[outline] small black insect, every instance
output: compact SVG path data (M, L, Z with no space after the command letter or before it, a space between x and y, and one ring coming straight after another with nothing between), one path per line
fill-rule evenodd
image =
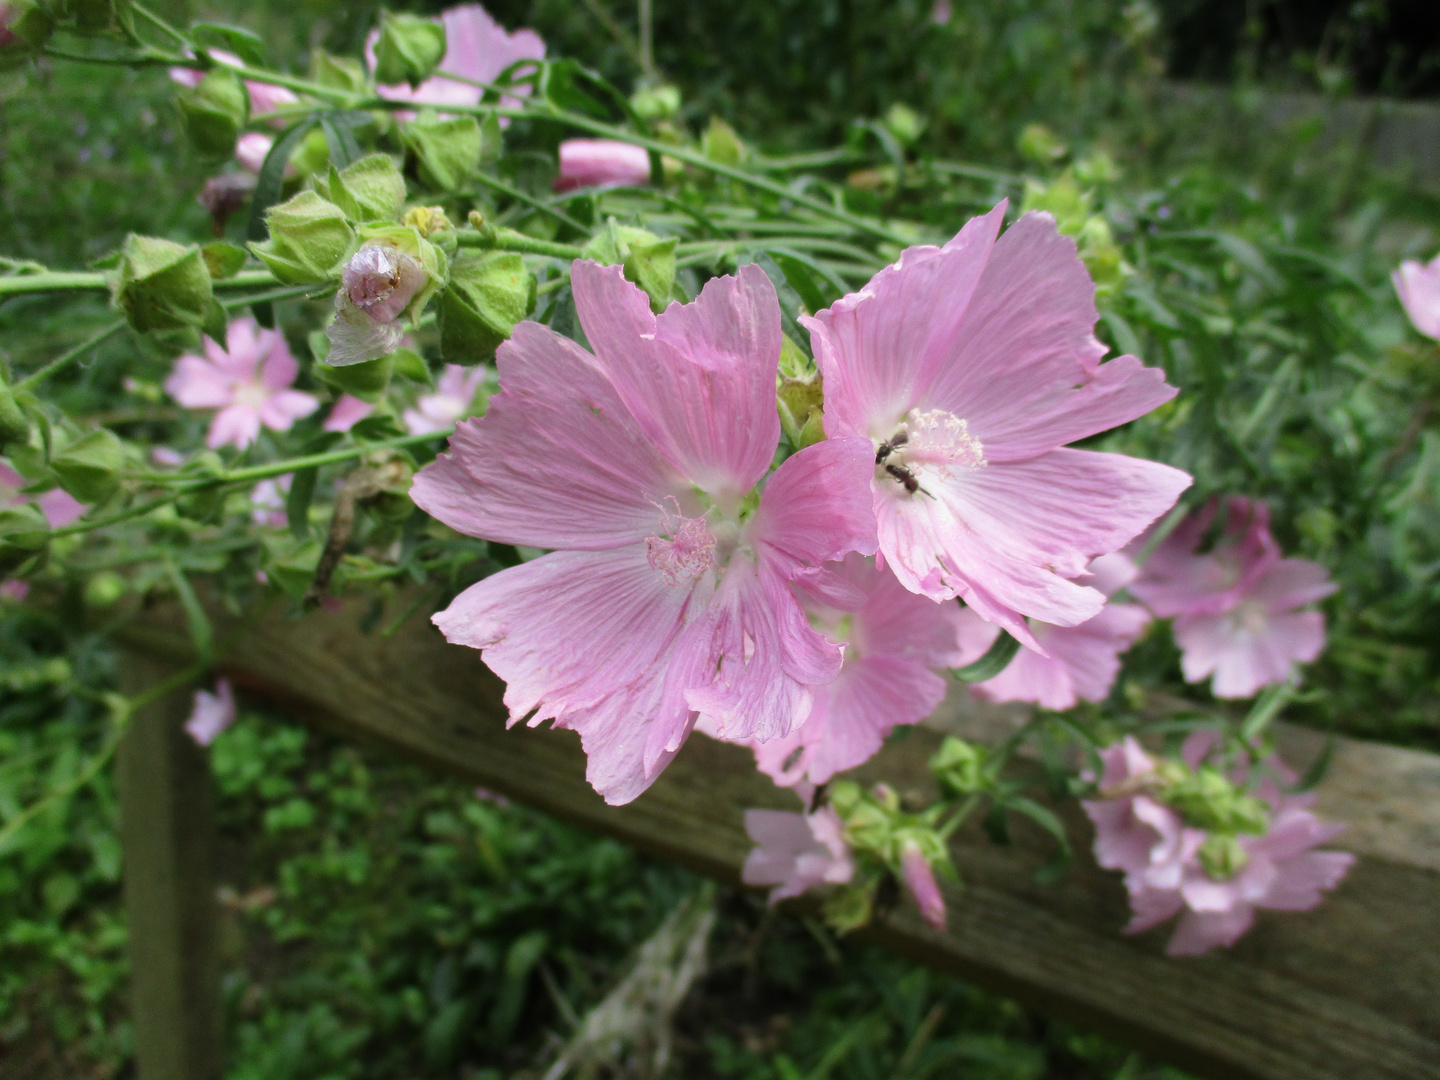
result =
M919 482L910 470L904 466L891 463L884 466L886 472L899 481L909 493L913 494L919 490Z
M902 431L879 446L876 453L876 464L883 464L891 453L908 442L908 432Z

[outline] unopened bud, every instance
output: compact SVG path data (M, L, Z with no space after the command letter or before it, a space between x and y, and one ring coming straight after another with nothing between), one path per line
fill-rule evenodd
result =
M102 609L110 607L123 597L127 589L126 580L112 571L103 571L93 576L86 582L83 593L83 600L86 606L92 609Z
M679 89L671 84L654 87L646 87L636 90L630 99L630 103L636 114L643 119L652 121L673 119L679 114L681 106L681 95Z
M240 77L224 65L211 69L196 87L180 90L177 101L188 137L197 150L210 157L223 158L231 155L249 114L249 96Z
M582 250L582 258L593 259L603 265L622 265L626 278L645 291L655 312L662 312L669 303L674 281L676 237L661 237L641 229L618 225L612 218L606 229L590 240Z
M319 85L349 91L362 91L365 86L365 73L363 65L358 61L351 58L336 56L317 48L312 51L308 76L310 81Z
M954 736L949 736L943 741L939 750L930 760L929 766L943 792L950 796L967 795L982 791L989 786L985 773L987 752L983 748Z
M375 361L394 351L405 331L398 320L403 313L415 319L447 275L447 260L443 253L411 227L391 226L364 230L366 242L344 267L341 288L335 299L336 312L326 331L331 346L327 359L329 365L339 367Z
M402 139L414 160L419 177L429 187L443 191L457 191L478 172L482 147L482 131L475 117L442 117L427 109L406 125L401 131Z
M378 83L390 85L408 82L413 88L433 74L447 52L446 32L443 24L429 19L407 14L397 14L387 11L383 15L376 51L375 77Z
M1207 875L1217 881L1228 881L1245 868L1249 860L1249 854L1234 835L1212 835L1203 842L1198 852L1198 857Z
M185 246L162 239L131 234L124 243L118 268L110 276L112 301L138 333L172 331L203 326L213 298L212 280L198 245Z
M1068 152L1068 148L1046 125L1032 122L1023 129L1017 141L1017 148L1022 156L1036 164L1049 165L1064 157Z
M447 217L442 207L436 206L417 206L407 211L400 220L402 225L415 228L421 236L428 239L436 233L453 230L455 226Z
M712 116L705 132L702 137L702 149L706 158L718 164L734 167L742 163L746 156L746 148L733 128L717 116Z
M438 303L441 353L447 363L471 365L492 359L497 347L510 336L515 325L533 311L536 298L536 281L517 253L476 253L464 252L452 264L449 284Z
M264 261L276 278L286 284L312 284L330 280L353 248L356 236L342 209L312 191L302 191L284 203L271 207L265 214L270 236L266 242L249 244L251 251Z
M900 858L902 874L906 887L915 901L922 917L931 927L942 932L946 926L946 911L945 904L929 860L918 843L907 840L902 846Z
M124 443L108 429L101 428L90 432L51 457L50 466L58 478L63 489L82 503L94 503L103 500L118 488L124 460Z
M30 561L43 553L49 538L50 527L44 516L33 504L25 503L20 505L0 507L0 574L8 574L22 568Z
M28 442L31 424L16 400L14 392L0 377L0 453L12 444Z
M783 430L793 447L797 450L811 444L804 441L808 432L813 435L813 428L819 427L819 438L813 441L823 441L823 389L818 373L808 378L783 377L777 389L777 409Z
M917 141L924 130L925 120L913 109L901 103L895 103L887 112L883 120L884 127L902 144L909 145Z

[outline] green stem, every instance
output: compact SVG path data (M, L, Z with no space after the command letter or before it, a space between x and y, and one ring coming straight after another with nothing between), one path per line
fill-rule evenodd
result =
M74 52L51 45L46 45L43 49L44 54L55 58L84 63L128 67L173 66L186 66L194 63L189 57L165 53L155 50L148 50L142 54L127 56L101 56Z
M537 239L511 229L489 227L474 231L460 230L456 239L459 246L531 254L567 260L573 260L582 257L582 249L578 246L556 243Z
M276 85L315 97L332 104L347 108L360 108L354 93L323 85L306 80L243 65L227 65L232 70L244 80L272 85Z
M480 183L536 210L547 214L582 233L590 231L587 227L563 211L500 180L479 172L474 178Z
M181 32L169 24L166 20L152 12L139 3L132 3L132 10L152 25L184 47L189 48L192 42Z
M106 291L110 287L106 274L99 272L46 271L41 273L0 276L0 298L38 293L63 292ZM241 271L232 277L214 281L214 287L218 289L249 288L278 284L275 278L268 270Z
M87 353L91 349L99 345L119 331L126 325L124 320L116 320L85 341L31 374L15 385L15 390L32 390L46 379L64 369Z

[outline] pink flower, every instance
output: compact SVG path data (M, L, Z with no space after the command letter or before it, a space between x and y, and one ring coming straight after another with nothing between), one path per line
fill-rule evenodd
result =
M205 357L190 354L180 357L164 388L179 404L187 408L215 408L220 409L209 430L207 445L213 449L229 444L244 449L256 439L262 425L273 430L287 431L295 420L309 415L320 406L317 398L291 388L299 368L280 332L260 329L250 316L230 322L227 334L228 352L208 337L204 339Z
M998 676L971 686L974 696L993 702L1026 701L1057 711L1073 708L1080 700L1096 702L1104 701L1120 669L1120 655L1129 649L1151 623L1151 615L1140 605L1109 602L1097 615L1074 627L1060 627L1032 620L1029 627L1044 653L1022 649ZM1093 560L1086 583L1109 596L1125 587L1139 572L1126 556L1116 553ZM982 657L1000 633L1000 628L981 619L970 609L961 610L962 664L968 664Z
M348 432L357 422L370 416L374 410L374 406L351 395L345 393L334 404L329 415L322 426L323 430L337 432Z
M0 460L0 505L19 505L33 501L52 528L57 529L70 525L84 515L89 508L61 489L55 488L35 496L22 493L20 489L27 483L8 463Z
M942 26L948 24L951 20L953 13L952 5L950 0L936 0L930 14L930 20L933 24Z
M561 192L583 187L645 186L650 182L650 162L648 152L640 147L617 140L593 139L569 139L559 145L559 174L554 183L554 189Z
M485 369L478 366L469 367L448 364L437 382L436 392L419 398L414 409L403 410L402 418L407 430L414 435L447 430L472 411L475 396L485 379Z
M997 623L1033 649L1039 647L1024 617L1074 627L1099 613L1105 601L1100 591L1075 582L1095 556L1118 550L1172 504L1191 479L1175 468L1126 456L1065 448L1067 444L1136 418L1175 396L1162 373L1127 355L1102 364L1105 349L1094 337L1094 286L1070 238L1059 235L1049 214L1026 213L997 240L1004 203L972 221L944 247L912 247L859 292L804 320L810 330L825 389L824 427L829 436L866 436L874 447L871 486L883 559L907 589L944 601L959 596L985 620Z
M249 95L251 115L261 115L271 113L284 106L297 103L299 99L296 94L286 88L256 81L246 81L245 86ZM188 87L198 86L207 73L197 68L175 67L169 70L170 78L175 82ZM220 50L207 50L210 56L218 63L237 68L245 67L244 61L236 55ZM273 126L284 127L288 121L278 116L270 121Z
M843 825L832 808L826 806L809 815L769 810L746 810L745 827L750 838L757 846L747 858L742 870L742 882L754 886L776 886L769 894L769 903L798 896L811 889L830 884L846 884L853 878L855 866L848 847L842 837Z
M163 446L153 446L150 451L150 459L156 466L164 468L176 468L184 464L186 459L184 454L172 448Z
M1156 765L1131 737L1100 752L1105 768L1100 790L1122 794L1081 803L1096 827L1095 856L1102 868L1123 871L1134 917L1125 932L1137 933L1182 914L1166 952L1171 955L1198 955L1218 946L1230 946L1253 925L1255 908L1296 911L1313 909L1338 884L1355 860L1350 853L1311 850L1336 836L1345 826L1323 822L1307 810L1314 796L1286 796L1267 778L1254 792L1271 806L1270 826L1263 836L1238 835L1238 843L1244 854L1244 865L1225 881L1210 876L1199 857L1209 833L1186 824L1178 812L1144 790L1144 780ZM1201 764L1214 736L1201 732L1187 741L1184 754L1192 768ZM1288 782L1294 777L1274 758L1267 764ZM1231 779L1243 784L1243 775Z
M852 550L874 551L873 518L864 486L874 453L863 439L834 439L802 450L769 476L757 504L751 493L769 471L780 435L773 393L782 336L775 288L756 266L707 283L697 300L655 317L644 294L616 268L577 261L571 270L576 307L593 354L536 322L522 322L497 354L500 386L484 417L459 424L446 454L417 475L411 494L421 508L464 534L553 551L470 587L434 620L452 642L484 649L486 663L508 683L505 700L514 721L529 714L578 731L589 758L589 782L612 803L625 803L643 791L680 748L701 712L711 717L720 736L734 740L782 738L809 716L815 686L831 682L841 671L842 649L810 627L789 583Z
M801 782L824 783L837 773L858 766L874 754L895 725L917 723L936 708L945 695L947 681L931 669L953 667L959 662L958 605L941 605L905 590L888 570L878 570L874 560L852 553L843 561L827 565L826 590L802 582L798 590L811 623L830 640L846 644L840 675L830 684L813 688L814 702L808 719L786 737L751 743L759 769L784 787Z
M426 283L428 274L418 260L388 244L373 242L361 247L342 270L341 287L335 297L335 313L326 330L331 346L325 362L334 366L344 366L379 359L395 351L404 335L404 327L399 318Z
M901 858L902 876L906 887L914 899L922 917L933 929L944 932L946 925L946 907L931 866L918 843L907 841L902 845Z
M191 715L185 725L185 729L200 746L208 746L222 733L232 725L236 717L236 706L231 685L225 678L217 680L215 695L202 690L196 691Z
M478 4L467 4L445 10L439 17L446 29L447 51L435 74L415 88L403 84L377 86L377 92L386 99L433 106L441 110L445 105L473 106L479 104L484 90L472 82L492 83L510 66L521 60L543 60L545 53L544 41L533 30L521 29L510 35ZM530 91L529 84L513 87L498 103L508 107L519 106ZM373 71L375 63L375 46L380 33L376 29L366 40L366 57ZM461 82L445 77L446 73L474 81ZM506 126L509 120L501 119L500 126Z
M251 517L254 524L276 528L284 528L287 523L286 500L295 475L291 473L275 478L268 478L257 483L251 493Z
M275 142L270 136L256 132L242 134L236 144L235 155L237 162L248 172L258 175ZM293 175L294 168L287 165L286 172Z
M1204 556L1195 552L1213 521L1219 503L1212 499L1202 510L1189 516L1150 556L1130 591L1160 617L1176 616L1172 631L1182 651L1182 670L1187 681L1196 682L1212 676L1211 689L1218 698L1250 697L1265 685L1289 679L1293 663L1314 661L1325 648L1325 625L1321 612L1295 610L1332 594L1337 588L1322 565L1306 560L1283 558L1269 530L1267 504L1239 496L1226 499L1226 525L1220 541Z
M9 29L10 23L15 19L15 14L11 9L8 4L0 3L0 47L10 46L18 37Z
M1440 341L1440 255L1426 265L1413 261L1406 261L1392 274L1392 280L1403 306L1417 331L1426 336Z
M29 583L21 580L8 580L0 583L0 599L16 602L23 602L28 596L30 588ZM6 44L2 36L0 38L0 45Z

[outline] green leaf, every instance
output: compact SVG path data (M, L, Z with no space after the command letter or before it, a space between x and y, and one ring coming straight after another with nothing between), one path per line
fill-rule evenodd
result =
M319 122L329 147L331 164L338 169L344 169L362 156L362 152L354 136L352 129L353 124L345 119L345 114L334 114L329 113L320 115Z
M305 539L309 534L309 524L308 513L318 479L318 468L310 468L297 471L292 478L291 486L286 499L286 511L287 523L292 534L298 539Z
M1259 739L1269 725L1279 713L1295 696L1295 687L1289 683L1280 683L1266 689L1257 699L1241 726L1241 737L1246 743L1253 744Z
M184 612L199 662L207 667L214 660L214 631L208 616L184 573L172 562L166 562L166 571L176 591L178 599Z
M772 257L783 273L786 281L797 293L810 314L814 314L827 306L826 300L809 269L793 255L783 252L776 252Z
M263 38L249 30L236 26L218 23L201 22L192 24L191 33L195 42L203 47L221 47L237 55L247 66L261 68L266 67Z
M984 682L1000 674L1008 665L1020 649L1020 643L1006 631L1002 629L999 636L982 657L963 667L951 670L952 677L964 682Z
M261 167L251 199L251 213L246 232L247 239L254 241L263 241L269 236L264 213L279 201L283 189L284 169L291 155L316 122L315 117L307 117L284 131L276 140Z

